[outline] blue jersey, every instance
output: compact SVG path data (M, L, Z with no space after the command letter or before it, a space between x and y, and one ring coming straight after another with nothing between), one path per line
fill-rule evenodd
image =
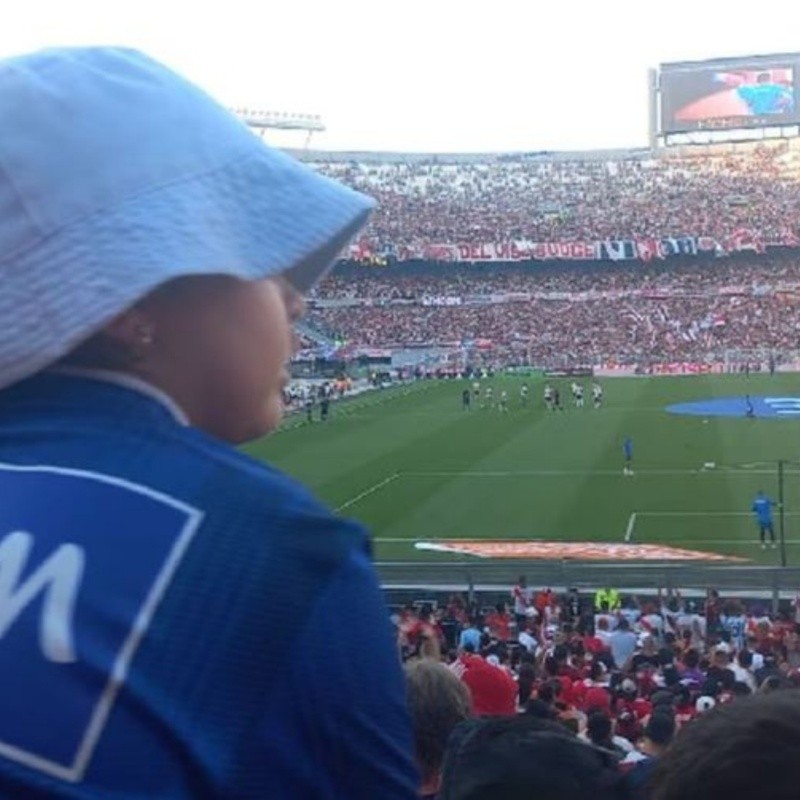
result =
M767 496L758 496L754 501L752 505L752 512L755 514L760 525L772 525L772 509L773 503Z
M720 618L721 627L730 634L732 642L737 649L743 649L745 642L746 618L741 615L730 616L723 614Z
M334 517L294 480L185 425L166 404L142 391L96 378L43 374L0 393L0 798L163 798L339 799L414 798L417 787L403 679L386 610L369 556L367 536L358 526Z
M737 90L738 94L746 103L754 115L766 115L783 113L792 109L793 99L792 91L788 88L774 83L757 84L740 86Z
M623 444L623 451L625 459L630 460L633 455L633 443L630 438L626 438Z

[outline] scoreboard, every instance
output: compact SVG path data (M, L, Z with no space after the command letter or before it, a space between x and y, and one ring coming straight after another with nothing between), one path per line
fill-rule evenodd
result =
M800 122L800 53L662 64L658 81L660 101L660 132L666 134L679 132L724 130L788 125Z

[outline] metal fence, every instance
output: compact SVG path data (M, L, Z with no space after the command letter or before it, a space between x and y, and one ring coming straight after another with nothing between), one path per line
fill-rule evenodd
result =
M488 560L446 562L380 562L376 565L383 585L387 588L432 588L459 591L482 587L507 587L512 585L519 575L525 574L531 586L591 588L611 586L621 589L703 590L714 587L721 591L782 593L800 591L800 567L769 567L692 564L624 563L593 563L560 561Z

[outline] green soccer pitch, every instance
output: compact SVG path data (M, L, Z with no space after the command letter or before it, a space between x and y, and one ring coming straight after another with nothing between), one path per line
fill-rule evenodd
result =
M591 381L585 379L586 408L574 409L567 379L549 381L561 390L563 413L546 411L543 400L544 379L529 379L529 407L521 408L520 390L525 378L500 376L480 383L493 388L495 401L504 388L508 393L510 410L462 409L461 392L472 382L459 380L424 381L333 403L330 421L306 423L302 414L288 419L278 433L247 448L248 452L298 477L341 514L360 520L374 533L377 560L454 558L414 548L417 542L440 542L452 539L634 543L668 545L741 557L763 564L778 564L779 550L761 551L750 506L758 488L777 501L777 459L800 462L800 419L705 418L667 414L665 407L672 403L732 396L800 396L800 375L606 378L604 406L592 409ZM800 566L800 464L787 466L784 503L788 564ZM634 445L634 476L623 475L622 443L630 435Z

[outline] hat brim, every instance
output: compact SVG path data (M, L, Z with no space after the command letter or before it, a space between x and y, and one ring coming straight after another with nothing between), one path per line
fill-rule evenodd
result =
M369 198L320 175L283 154L266 148L260 153L235 160L221 168L152 190L75 222L2 263L3 290L0 294L0 318L15 321L13 335L5 335L0 345L0 389L45 368L161 284L181 276L223 274L250 280L285 274L300 291L306 291L332 267L339 253L366 222L375 203Z

